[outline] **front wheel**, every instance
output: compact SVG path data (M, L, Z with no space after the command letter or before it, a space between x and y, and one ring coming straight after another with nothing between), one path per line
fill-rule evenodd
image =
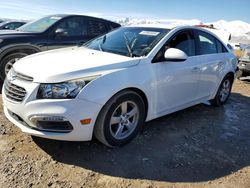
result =
M216 95L214 99L210 100L211 104L214 106L221 106L226 103L231 93L232 86L233 82L233 80L232 76L229 75L225 77L222 81L220 85Z
M145 106L143 101L141 97L135 92L129 90L125 90L117 94L110 99L105 105L101 111L97 119L94 131L95 136L99 141L108 146L111 147L121 146L131 141L138 133L144 121L145 115Z
M2 60L0 65L1 69L0 75L2 79L4 79L9 71L12 67L16 61L26 56L27 56L27 54L20 52L16 52L18 53L15 53L8 55Z

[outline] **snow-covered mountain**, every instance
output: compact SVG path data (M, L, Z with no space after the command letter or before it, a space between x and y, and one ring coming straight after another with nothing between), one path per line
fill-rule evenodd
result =
M158 19L160 20L152 19L145 19L127 18L121 18L123 19L119 19L115 21L119 23L122 25L130 25L147 24L165 24L173 26L184 25L196 25L201 23L201 21L199 20L194 19L190 20L186 20L168 19Z
M239 20L233 21L229 21L221 20L214 22L204 23L200 20L196 19L188 20L168 19L162 19L158 20L154 19L136 19L125 18L121 19L115 20L122 25L127 25L148 24L167 24L173 27L175 26L182 25L195 25L204 24L208 25L213 24L214 27L221 30L231 33L233 42L247 43L250 44L250 24Z
M235 21L230 21L230 22L223 20L219 20L219 21L211 23L212 24L213 24L215 28L219 28L218 29L230 32L232 36L232 42L245 43L250 44L250 24L239 20Z
M242 21L232 21L228 22L224 20L220 20L216 22L211 23L215 26L213 27L224 30L231 32L231 34L235 36L239 35L246 34L249 32L250 32L250 24L247 23Z

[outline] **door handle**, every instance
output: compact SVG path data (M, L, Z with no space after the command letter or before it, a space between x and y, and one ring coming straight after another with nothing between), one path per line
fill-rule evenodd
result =
M200 72L201 69L198 67L193 67L191 71L194 72Z
M221 60L219 63L218 61L218 66L222 66L224 64Z

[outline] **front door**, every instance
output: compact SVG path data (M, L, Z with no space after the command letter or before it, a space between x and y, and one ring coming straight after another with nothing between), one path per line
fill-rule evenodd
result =
M54 27L53 30L49 36L48 41L48 50L60 48L64 47L68 47L82 44L88 41L89 39L87 36L87 31L86 24L84 24L84 18L80 17L71 17L64 20L63 20ZM60 30L64 32L61 33L56 32Z
M199 59L195 55L195 39L192 31L182 31L175 36L166 43L156 56L153 62L152 66L155 73L155 84L157 89L152 92L158 92L155 94L156 98L156 104L157 114L163 114L180 109L180 108L188 106L196 101L199 97L197 93L200 74ZM187 60L183 61L168 61L164 60L164 53L167 48L176 48L181 50L185 52L188 56Z

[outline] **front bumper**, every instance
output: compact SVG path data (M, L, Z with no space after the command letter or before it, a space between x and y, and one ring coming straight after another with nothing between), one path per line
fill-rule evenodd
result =
M2 96L5 116L14 124L22 130L22 132L32 135L45 138L58 140L77 141L87 141L92 139L93 130L96 118L102 106L93 102L91 102L79 99L63 99L58 100L54 99L45 99L39 100L35 99L31 93L20 103L15 102L6 97L3 88ZM38 117L36 116L51 117L63 117L68 120L73 127L72 131L67 133L57 132L51 132L34 129L34 123L31 121L32 117ZM91 122L86 125L81 124L80 120L87 118L91 118ZM13 117L13 113L19 116L23 121L19 121L18 119ZM34 91L37 86L38 85L34 85L33 89L33 93L37 93Z
M241 61L238 63L238 67L241 71L250 73L250 62Z

